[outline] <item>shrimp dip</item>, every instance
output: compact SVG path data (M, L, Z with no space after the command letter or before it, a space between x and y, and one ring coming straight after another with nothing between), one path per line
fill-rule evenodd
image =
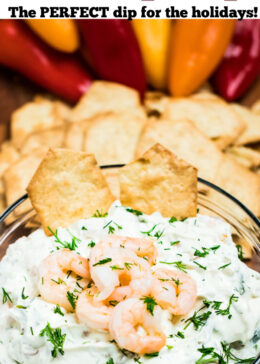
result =
M252 363L260 350L260 274L250 269L240 260L241 255L232 240L231 227L221 219L200 214L186 219L167 218L156 212L149 215L123 206L116 200L105 215L98 209L92 218L78 220L69 227L51 230L52 236L46 236L42 228L10 245L0 264L1 309L0 314L0 364L21 364L71 363L110 364L157 363L163 364Z

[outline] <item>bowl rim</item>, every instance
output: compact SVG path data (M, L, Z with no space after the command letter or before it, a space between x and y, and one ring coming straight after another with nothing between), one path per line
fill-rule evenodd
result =
M260 230L260 221L251 210L247 207L239 200L235 197L220 187L202 178L198 177L198 182L203 184L209 187L228 198L229 199L240 207L254 222ZM28 194L25 194L22 196L6 208L0 215L0 223L4 222L4 221L12 211L28 198ZM126 165L124 164L113 164L109 165L104 165L100 166L101 169L120 168L124 167Z
M229 199L236 204L252 219L259 229L260 229L260 221L250 209L248 208L240 201L232 195L220 187L206 180L199 177L198 178L198 182L204 184L204 185L209 187L228 198ZM22 196L4 210L0 216L0 223L3 223L4 221L12 211L28 198L28 194L25 194ZM100 166L101 169L120 168L125 166L125 164L113 164L111 165L106 165ZM260 364L260 354L254 361L252 364Z

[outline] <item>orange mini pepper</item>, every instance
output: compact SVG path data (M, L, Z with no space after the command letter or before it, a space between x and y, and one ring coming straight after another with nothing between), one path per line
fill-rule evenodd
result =
M60 51L71 53L77 50L79 46L79 37L77 28L75 22L71 19L27 19L26 21L32 30L48 44L54 48Z
M176 20L172 29L172 45L170 59L169 89L174 96L185 96L190 94L203 84L212 73L221 60L234 32L236 20L226 20L220 19L216 20L206 19L208 20L186 19L184 20Z
M171 29L171 20L167 19L134 19L132 23L141 51L147 77L149 84L158 89L163 89L167 87L167 73L169 56L169 45Z

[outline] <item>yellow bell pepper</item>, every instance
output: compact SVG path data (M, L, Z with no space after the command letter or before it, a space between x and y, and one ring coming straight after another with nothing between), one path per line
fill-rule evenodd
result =
M48 44L54 48L60 51L71 53L77 50L79 46L79 38L78 31L76 25L74 21L70 19L27 19L26 21L32 30Z
M142 55L148 81L154 88L162 89L166 88L167 84L168 53L171 29L171 20L167 19L134 19L132 22L135 33L138 40Z

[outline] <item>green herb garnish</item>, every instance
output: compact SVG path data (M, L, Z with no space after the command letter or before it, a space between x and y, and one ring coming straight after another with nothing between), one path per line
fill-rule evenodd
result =
M170 242L170 245L173 246L178 244L181 242L178 240L176 241Z
M160 261L160 263L165 264L171 265L175 265L177 269L178 269L186 273L187 273L187 265L186 265L180 261L170 262Z
M57 229L55 233L49 226L48 229L52 234L55 238L55 243L57 243L61 245L62 247L73 251L74 249L75 251L78 246L77 242L81 242L82 241L78 238L72 235L72 241L70 242L65 241L63 242L59 239L57 231Z
M165 232L163 231L157 231L154 235L155 239L156 237L158 241L159 240L163 234Z
M202 354L200 358L197 360L195 364L206 364L210 363L223 364L228 364L230 360L235 361L236 364L243 364L241 363L247 364L245 363L251 364L256 359L252 357L247 359L240 359L234 355L231 351L231 346L224 342L221 342L222 349L222 353L217 353L213 347L206 347L203 346L197 350Z
M93 241L92 241L87 245L92 248L97 244Z
M227 264L219 267L218 270L224 269L232 264L231 263L231 262Z
M122 230L122 226L118 225L117 223L112 221L111 219L103 228L104 229L108 227L108 234L112 234L114 233L116 228L119 230ZM113 223L116 226L112 226Z
M176 337L178 337L182 339L186 338L185 337L183 332L178 331L176 335Z
M238 253L238 257L242 262L244 259L243 250L241 245L237 244L236 246Z
M174 216L173 216L169 219L169 223L173 223L179 220Z
M218 250L220 247L220 245L216 245L218 246L214 246L209 249L212 250L215 254L216 250Z
M146 357L150 357L148 358L157 357L159 356L159 352L153 352L155 353L145 354L143 355Z
M147 311L151 313L152 317L153 316L154 308L157 304L158 305L154 298L150 296L143 296L143 297L139 299L145 302L143 303L146 304Z
M96 210L96 212L91 216L93 217L100 218L107 217L108 213L107 212L103 213L101 212L103 211Z
M110 305L115 307L119 302L116 300L110 300L109 302L109 306Z
M4 288L2 288L3 297L2 299L2 303L4 304L9 300L10 303L12 303L12 299L11 299L9 294L8 294Z
M62 284L67 284L60 278L57 279L59 280L51 279L54 283L55 283L59 285Z
M108 364L114 364L114 362L113 358L111 358L105 363Z
M231 319L232 315L230 313L230 309L233 302L237 302L238 301L238 297L233 294L232 295L229 299L229 301L228 305L226 309L219 309L221 308L216 309L216 314L219 315L228 315L228 318Z
M146 235L149 236L153 236L151 234L154 230L156 228L157 224L155 224L150 230L141 232L141 233Z
M62 334L60 327L55 329L51 328L50 324L48 323L44 329L40 332L40 336L42 337L45 336L47 337L49 342L53 345L53 349L51 352L53 358L56 358L59 352L62 355L64 355L63 345L64 345L66 334Z
M202 247L202 251L199 250L195 248L192 248L195 250L194 255L195 256L202 257L206 257L209 253L209 249L208 249L204 247Z
M56 314L60 314L58 315L64 316L64 313L62 312L59 304L58 303L54 309L54 313Z
M25 296L24 292L25 288L26 287L23 287L21 296L23 300L25 300L30 296Z
M195 261L192 262L201 268L201 269L206 270L207 270L207 267L206 267Z
M133 264L134 263L124 262L124 265L127 270L130 270Z
M205 325L207 321L211 314L211 311L208 311L200 315L198 315L198 312L200 311L195 311L192 317L188 318L185 322L187 322L187 325L183 328L186 330L188 326L192 323L194 326L195 330L197 330L201 327Z
M137 210L135 210L131 208L126 208L126 212L127 211L137 216L139 216L143 215L143 213Z
M109 267L113 270L124 270L124 268L119 267L116 265L112 266Z
M104 259L103 259L94 264L93 267L100 265L103 265L112 261L112 259L110 258L106 258Z
M74 310L76 306L76 302L78 297L75 295L74 294L74 293L67 291L67 298L71 305Z

